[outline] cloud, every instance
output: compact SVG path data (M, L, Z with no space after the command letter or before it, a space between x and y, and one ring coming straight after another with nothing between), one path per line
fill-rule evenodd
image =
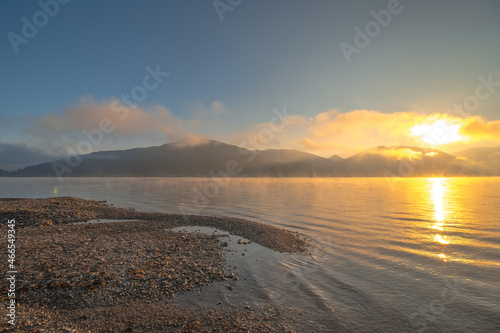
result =
M300 145L311 151L315 151L328 150L340 148L343 146L332 142L324 142L318 143L307 137L302 139L299 142Z
M346 113L328 112L324 114L320 114L310 119L309 139L318 144L318 149L329 149L328 143L336 142L349 143L349 147L344 149L345 153L354 153L350 147L362 147L369 148L382 145L390 146L397 145L431 147L451 151L468 145L473 142L480 144L490 144L492 140L500 140L500 121L487 121L480 117L462 118L440 113L424 114L408 111L410 112L382 113L378 111L368 110L357 110ZM434 124L428 127L435 130L439 126L438 137L434 142L428 140L429 133L422 136L414 134L413 128L421 124ZM461 127L460 135L456 134L458 125ZM443 127L438 124L449 124Z
M461 128L461 134L468 137L473 139L474 141L487 140L500 140L500 121L488 121L480 117L477 116L467 119L465 123Z
M303 150L327 157L337 154L344 157L348 157L366 149L379 146L413 146L435 148L450 152L465 148L470 143L489 145L494 144L494 139L499 145L500 133L500 121L487 121L480 117L462 118L442 113L425 114L410 111L390 113L384 113L374 110L356 110L348 112L342 112L338 109L333 109L311 117L297 116L293 117L293 121L289 121L283 131L274 133L273 141L266 148L293 148ZM419 133L422 131L415 131L414 127L441 130L437 138L442 140L430 141L428 136L435 133ZM252 132L247 134L255 137L259 128L269 127L270 123L262 124ZM461 126L460 138L457 133L457 124ZM455 138L462 139L448 143ZM430 124L433 126L422 126L422 124ZM439 124L449 124L443 127ZM453 133L446 132L453 129Z
M192 108L193 112L188 119L178 116L160 104L149 108L125 107L116 100L97 101L90 97L86 97L60 114L50 113L41 117L10 121L8 128L0 133L0 140L7 142L25 142L31 147L36 146L48 154L56 155L66 152L88 138L83 134L99 130L103 123L113 129L105 133L101 144L93 146L93 151L157 145L180 140L185 141L179 144L194 145L206 143L205 137L214 138L252 149L263 149L276 148L301 150L327 157L334 155L348 157L370 148L380 146L415 146L427 148L435 148L449 152L455 152L471 146L487 146L500 145L500 121L488 121L478 116L463 118L441 113L426 114L410 111L387 113L374 110L357 110L345 112L335 108L309 117L298 115L290 115L284 110L270 113L269 122L251 125L246 132L231 133L222 127L219 116L228 112L222 102L215 101L206 107L200 102L195 102ZM455 131L460 124L459 133L464 141L433 145L425 129L435 129L435 124L453 124ZM7 126L9 118L2 125Z
M169 139L175 139L182 138L184 133L198 125L200 121L185 121L175 116L166 108L162 106L156 106L151 109L146 110L136 107L125 107L115 100L109 101L97 102L90 98L81 99L79 104L64 111L62 115L49 114L37 120L39 128L55 135L61 135L74 132L89 131L99 128L101 122L105 119L111 122L113 129L112 133L116 136L129 136L142 135L157 131L164 134Z
M179 148L192 147L209 144L210 140L201 136L195 135L190 135L185 137L185 139L174 142L174 146Z
M116 100L95 101L92 97L81 98L77 104L67 109L61 114L50 113L34 120L32 125L24 131L47 146L56 147L73 147L82 140L88 139L84 133L94 133L101 129L103 122L110 130L104 134L105 138L95 150L102 150L135 147L142 144L147 146L181 140L187 140L191 145L203 138L195 132L200 128L215 122L218 115L226 112L224 105L218 101L213 102L209 108L205 108L201 105L190 119L182 119L163 106L157 105L147 109L136 107L126 107Z
M415 151L409 148L398 148L394 149L388 149L380 150L378 153L383 156L386 157L398 160L407 159L414 160L418 160L422 159L422 155L423 155L421 151ZM432 156L434 155L430 155L428 156Z
M425 116L412 112L400 112L388 114L370 110L359 110L343 113L338 109L333 109L302 120L294 124L293 128L287 128L286 132L300 133L301 137L296 139L298 148L327 157L336 154L344 157L348 157L362 150L377 146L386 145L390 146L397 145L405 145L410 146L416 143L416 139L409 136L411 127L416 124L414 123Z
M205 143L206 139L195 133L196 129L206 124L207 115L200 112L190 119L185 120L176 116L163 106L155 106L149 109L143 109L136 107L126 107L115 100L97 102L92 97L86 97L60 114L49 113L41 117L18 118L15 122L2 119L2 126L9 130L10 134L15 133L16 137L7 135L1 138L5 142L0 144L0 169L15 170L31 165L52 161L59 158L65 157L68 152L78 151L78 144L83 141L92 142L92 151L115 149L126 149L136 147L142 143L147 146L181 140L179 144L186 146L193 146ZM224 107L221 102L213 102L211 113L221 113Z
M212 112L216 115L221 114L223 114L227 112L226 108L225 107L222 103L218 101L214 101L211 105Z
M201 102L197 102L196 104L195 111L195 117L200 119L204 119L212 117L216 117L223 114L227 113L227 110L223 103L219 101L215 101L211 103L209 107L205 107Z

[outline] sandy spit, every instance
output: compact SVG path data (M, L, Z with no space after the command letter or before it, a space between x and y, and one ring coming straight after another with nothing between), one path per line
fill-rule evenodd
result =
M221 304L214 307L183 307L182 303L175 302L176 295L201 288L214 282L237 278L233 271L226 267L224 237L219 235L172 233L171 228L182 226L211 226L245 238L279 252L306 252L307 242L299 234L253 222L238 219L137 212L133 210L114 207L102 201L92 201L69 197L44 199L0 199L1 244L5 244L5 250L0 251L1 270L7 272L7 221L15 218L16 240L16 326L9 325L3 315L0 331L25 332L289 332L293 330L278 311L272 308L260 309L249 307L235 308ZM7 281L3 279L0 285L0 299L3 311L9 302ZM131 220L122 222L87 224L74 224L98 219Z

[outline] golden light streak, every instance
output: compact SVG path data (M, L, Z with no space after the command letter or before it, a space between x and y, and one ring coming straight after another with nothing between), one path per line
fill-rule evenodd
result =
M444 231L446 213L444 203L444 199L446 191L445 183L445 179L441 178L435 178L429 180L433 183L430 191L432 200L434 205L434 214L435 224L431 227L440 231ZM438 234L433 239L441 244L449 244L450 242L448 241L446 236L442 236Z
M443 244L449 244L449 241L445 239L447 238L446 236L436 235L434 239L435 240L440 243Z
M431 179L433 183L432 187L431 192L435 212L434 217L437 222L437 226L442 226L445 216L444 206L444 202L445 188L443 183L444 179L440 178Z

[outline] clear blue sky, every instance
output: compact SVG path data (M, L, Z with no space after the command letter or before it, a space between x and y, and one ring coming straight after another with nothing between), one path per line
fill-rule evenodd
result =
M388 1L350 1L244 0L231 11L224 12L222 22L211 1L119 1L73 0L59 6L58 12L15 52L7 35L12 32L22 37L23 16L33 23L33 15L42 10L37 1L4 0L0 4L0 130L0 143L37 146L36 121L50 114L64 118L64 112L78 104L81 97L91 97L97 104L117 98L142 82L146 65L154 68L157 64L170 75L138 105L146 113L156 105L164 106L176 120L191 121L201 106L208 108L215 101L220 102L226 111L215 116L208 125L190 129L194 134L227 139L251 131L252 125L269 122L272 109L286 107L288 112L308 119L336 108L343 113L361 109L390 113L401 111L442 112L475 92L479 76L493 75L493 79L500 82L500 1L462 1L400 0L401 13L392 15L390 22L348 63L339 45L343 42L354 44L355 26L363 27L373 19L369 11L387 9ZM474 114L489 120L499 119L500 91L480 103ZM171 139L159 137L149 143L148 138L137 139L137 146ZM103 147L110 150L114 146L108 143Z

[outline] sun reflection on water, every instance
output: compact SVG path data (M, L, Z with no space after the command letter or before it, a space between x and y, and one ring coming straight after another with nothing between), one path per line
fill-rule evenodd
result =
M434 218L435 222L432 227L432 228L440 231L444 231L445 224L445 220L447 213L445 209L444 203L444 199L446 192L446 184L445 179L441 178L430 179L432 185L430 190L432 201L434 205ZM434 240L439 243L445 245L450 243L446 236L435 234ZM444 259L444 254L439 256Z
M434 239L438 242L442 244L449 244L449 241L448 241L446 236L436 235Z
M439 227L442 227L445 218L444 201L444 196L446 191L444 181L444 179L440 178L434 178L436 179L431 179L432 183L432 187L431 192L432 198L434 205L434 211L435 209L434 217ZM441 231L442 229L437 228Z

